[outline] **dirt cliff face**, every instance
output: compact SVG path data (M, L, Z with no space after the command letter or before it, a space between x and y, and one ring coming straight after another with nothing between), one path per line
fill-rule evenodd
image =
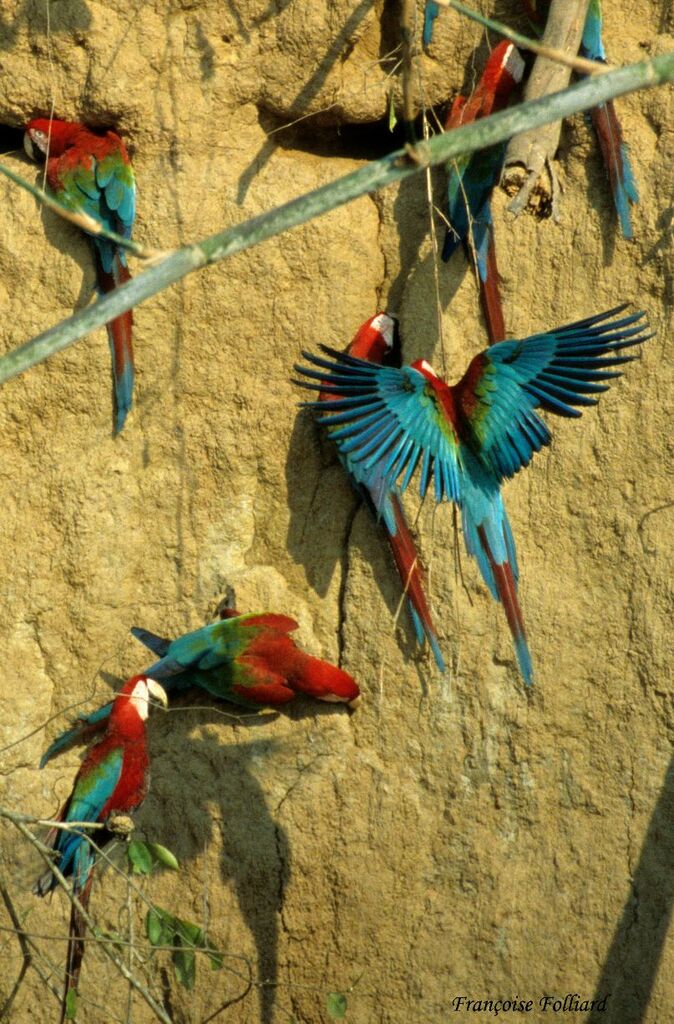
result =
M502 194L494 202L508 333L520 337L627 301L646 310L656 335L595 408L577 422L555 421L553 447L504 488L521 566L521 595L535 666L535 687L527 694L517 673L505 620L465 556L457 574L451 509L421 507L417 529L449 675L441 680L427 654L418 654L404 612L395 623L400 585L379 529L357 499L288 379L301 348L344 347L362 321L382 307L398 312L406 362L424 356L454 380L486 341L473 278L460 253L438 269L442 327L440 337L424 175L345 207L184 281L135 310L137 401L122 436L113 439L108 345L102 330L0 389L2 744L1 806L30 814L53 815L70 788L79 757L72 752L39 772L36 761L74 705L94 707L148 659L127 631L134 623L171 636L205 623L230 583L242 610L275 610L297 617L305 649L338 662L359 680L366 699L359 711L306 703L282 715L240 721L215 703L152 717L152 789L137 820L140 833L173 849L182 869L138 883L144 897L202 924L226 961L219 973L200 962L193 994L176 985L168 955L140 950L132 968L175 1022L201 1022L229 1000L218 1021L321 1022L331 990L348 994L347 1021L440 1024L454 1016L454 997L539 999L546 994L611 995L600 1021L663 1023L674 1004L668 925L673 896L674 774L671 764L671 550L666 351L672 300L672 92L662 88L618 102L642 197L634 212L635 242L620 239L596 145L582 115L565 124L559 153L560 221L509 218ZM395 5L378 2L55 0L50 4L15 1L0 14L0 123L13 128L47 113L116 128L130 145L138 182L137 240L164 250L240 221L336 178L386 148L383 127L361 128L386 116L390 89L399 91ZM6 352L91 299L95 275L87 240L4 179L0 179L0 348ZM62 893L45 905L29 893L30 857L13 825L2 822L3 882L37 950L10 1012L17 1024L59 1012L45 978L59 988L68 913ZM428 105L471 88L479 28L446 11L436 22L436 43L420 65ZM605 3L607 51L619 62L672 49L665 3ZM127 1020L127 986L93 943L84 962L79 1021ZM103 929L127 934L127 884L108 870L93 891L92 910ZM0 999L8 995L21 966L20 943L5 931ZM134 891L129 900L136 940L143 940L144 898ZM2 160L31 181L39 174L17 151ZM133 1022L155 1019L136 995Z

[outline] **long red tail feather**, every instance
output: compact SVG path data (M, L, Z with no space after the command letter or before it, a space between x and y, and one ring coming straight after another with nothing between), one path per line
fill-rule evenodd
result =
M107 324L112 360L112 366L116 405L115 433L120 432L133 401L134 357L132 339L133 318L132 311L128 310ZM107 294L131 279L129 270L116 255L112 273L105 273L97 257L97 274L99 287L102 292Z
M505 326L500 291L500 278L497 266L493 233L490 229L487 256L487 274L486 281L480 280L480 294L488 333L491 345L505 340Z
M517 587L510 564L506 561L500 564L496 563L491 551L484 526L477 526L477 532L481 545L488 558L499 597L504 609L506 617L513 639L519 665L524 679L527 684L532 684L532 666L527 642L526 631L522 614L517 595Z
M71 909L64 992L62 1000L60 1024L64 1022L68 1014L68 996L71 991L77 991L80 973L85 950L84 938L86 927L83 917L78 909L72 904ZM88 906L93 874L90 874L83 889L77 895L80 903L86 911Z
M405 592L415 609L425 628L435 634L431 613L426 599L424 587L424 573L413 538L408 527L398 495L390 494L398 533L394 536L389 535L388 539Z
M589 112L595 129L624 237L628 239L632 237L632 231L629 204L637 201L638 196L629 159L623 138L621 126L613 102L609 100L604 104L594 108Z

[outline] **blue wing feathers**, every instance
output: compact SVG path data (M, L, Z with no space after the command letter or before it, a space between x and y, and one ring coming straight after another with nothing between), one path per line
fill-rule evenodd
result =
M133 627L129 630L133 636L154 653L160 657L164 657L170 646L171 641L139 627Z
M533 454L551 441L550 430L534 410L540 407L561 416L579 416L583 407L593 406L613 378L621 375L615 368L637 357L627 351L650 338L643 312L625 313L625 304L550 331L520 340L497 343L480 355L485 367L476 382L474 369L453 389L456 402L466 400L465 437L484 465L501 478L511 476L530 461ZM426 377L412 366L399 369L372 364L323 346L323 355L303 354L311 366L295 366L306 379L297 383L329 396L312 405L344 454L367 469L380 462L390 485L398 479L401 492L409 485L413 473L420 467L420 494L425 495L432 480L436 499L460 500L463 476L460 439L451 433L457 429L438 405L437 398ZM472 398L466 391L468 377Z
M94 726L108 718L112 709L113 703L112 701L88 715L80 716L69 729L56 738L44 753L39 763L39 767L43 768L52 758L68 747L87 726Z
M583 31L581 46L588 59L605 62L606 55L602 39L602 20L600 3L596 0L592 0L589 6Z
M113 794L121 775L123 760L122 748L113 748L100 763L92 767L87 775L78 777L75 787L61 817L64 822L99 821L103 810ZM63 875L73 875L76 888L81 888L88 878L94 859L92 850L85 836L77 832L58 830L53 839L53 849L60 854L58 866ZM43 895L55 887L56 879L49 873L42 877L36 885L36 890Z

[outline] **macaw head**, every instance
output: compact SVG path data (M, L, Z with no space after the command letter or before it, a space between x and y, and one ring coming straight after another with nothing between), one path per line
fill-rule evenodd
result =
M432 381L440 379L431 366L424 358L416 361L411 365L412 369L416 370L424 375L428 380Z
M513 87L522 80L525 68L524 62L518 50L513 43L503 40L493 50L487 62L483 76L483 82L488 90L505 102Z
M134 676L126 682L115 699L110 716L110 728L116 728L123 732L129 732L138 731L139 726L143 727L149 713L150 705L154 699L162 704L165 709L168 704L167 694L158 682L145 676Z
M516 47L510 41L504 40L491 51L478 85L471 96L467 101L457 98L445 123L445 129L450 129L488 115L502 108L506 104L514 86L521 81L525 70L525 64Z
M353 356L377 364L389 363L395 348L397 336L397 319L385 312L380 312L362 324L349 346L348 353Z
M82 126L77 123L43 118L37 118L27 123L24 138L24 149L29 158L36 161L43 161L49 155L58 157L62 155L68 145L72 144L75 136Z

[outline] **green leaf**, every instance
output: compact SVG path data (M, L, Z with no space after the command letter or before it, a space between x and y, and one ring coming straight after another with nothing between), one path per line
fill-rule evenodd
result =
M389 132L393 132L397 123L397 117L394 104L393 91L389 95L388 125Z
M148 911L146 917L146 932L149 942L154 946L165 944L164 931L164 921L160 912L152 906Z
M148 939L153 946L180 947L172 951L172 960L178 982L190 991L195 984L196 965L195 950L201 950L208 956L212 970L219 970L223 964L223 955L216 949L208 945L202 929L194 923L177 917L161 907L153 906L146 915L146 931Z
M208 948L207 951L209 958L212 970L220 970L223 965L223 955L216 950Z
M327 997L327 1011L329 1016L334 1020L341 1020L345 1018L347 1009L347 998L343 993L337 992L330 992Z
M195 955L193 951L188 949L174 951L172 957L177 978L180 984L188 990L192 991L195 981Z
M77 993L76 989L70 989L66 995L65 1006L65 1018L68 1020L75 1020L77 1011Z
M173 870L179 870L179 863L173 852L162 845L157 843L149 843L148 846L154 859L165 866Z
M193 923L178 918L174 918L174 922L178 933L187 945L191 945L196 947L205 948L205 943L203 933L200 927Z
M148 844L139 840L132 840L127 847L127 854L134 873L149 875L151 872L153 864L153 858Z

